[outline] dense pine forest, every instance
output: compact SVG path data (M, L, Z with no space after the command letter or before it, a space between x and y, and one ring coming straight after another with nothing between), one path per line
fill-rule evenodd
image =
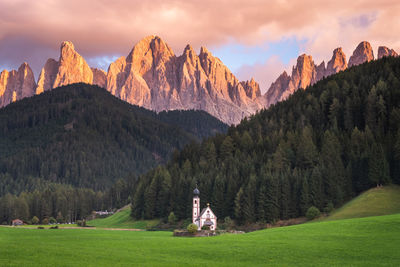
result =
M30 218L34 215L42 219L57 216L61 210L61 217L69 220L85 216L93 210L118 207L127 202L135 177L170 159L173 151L181 149L188 143L200 142L204 138L227 130L228 126L203 111L174 111L157 113L123 102L97 86L82 84L73 84L13 103L0 110L0 223L9 221L17 217ZM68 199L70 209L65 210L57 199ZM19 199L14 196L22 193ZM29 211L26 217L26 205Z
M196 183L200 190L203 207L209 202L220 220L228 216L240 223L250 223L258 221L273 222L279 219L285 219L303 216L310 206L316 206L320 211L338 206L366 189L383 184L400 183L400 103L400 58L384 58L379 60L357 66L329 77L304 90L299 90L288 99L243 121L236 127L231 127L226 134L220 134L205 140L200 144L188 144L181 152L175 153L172 160L140 177L133 187L132 208L132 217L137 218L165 218L172 210L179 219L190 218L192 193Z
M132 174L139 175L161 163L165 163L175 149L181 149L185 145L216 133L226 131L227 126L205 112L193 111L180 111L157 113L131 105L114 97L99 87L82 84L76 84L56 89L37 96L14 103L0 110L0 195L7 193L18 193L28 188L32 188L41 183L36 180L41 179L43 183L48 182L68 184L78 187L85 187L102 190L110 186L118 179Z

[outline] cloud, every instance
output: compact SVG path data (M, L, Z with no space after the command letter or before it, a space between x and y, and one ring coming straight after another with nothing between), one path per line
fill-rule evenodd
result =
M313 55L318 60L329 59L332 49L341 45L348 56L360 41L369 40L375 46L384 44L400 52L400 41L398 37L400 6L400 2L396 0L325 1L315 0L274 0L270 1L258 0L173 0L169 1L157 0L148 1L142 0L116 0L112 1L100 0L42 0L38 1L24 0L0 0L0 66L18 66L23 58L34 66L42 65L49 56L56 57L53 51L58 51L60 43L65 39L73 41L78 52L86 58L93 58L94 62L103 62L101 58L111 58L121 55L127 55L135 43L145 36L153 34L161 36L179 55L188 42L196 49L203 45L210 47L221 47L227 44L235 43L245 46L252 46L269 42L275 42L293 36L298 40L308 40L301 44L300 51ZM18 40L23 40L23 45L15 45ZM263 65L259 62L254 64Z
M294 59L285 64L280 57L276 56L272 56L263 63L258 63L251 65L244 65L237 70L235 74L237 75L240 80L248 80L254 78L260 85L261 92L264 94L269 88L272 82L276 80L279 75L285 71L290 75L291 73L291 66L297 61Z

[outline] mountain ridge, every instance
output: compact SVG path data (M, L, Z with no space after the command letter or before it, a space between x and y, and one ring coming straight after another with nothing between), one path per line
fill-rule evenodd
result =
M107 72L89 66L83 57L76 52L73 44L69 40L61 43L59 60L48 59L41 72L36 83L28 64L24 64L28 74L16 82L15 74L8 75L19 71L3 71L0 76L0 107L27 96L41 93L63 85L82 82L97 85L106 89L112 94L129 103L144 107L158 112L165 110L203 110L229 124L237 124L245 117L253 114L257 111L283 100L300 88L305 88L326 77L348 68L374 59L374 55L371 45L365 41L361 42L354 51L348 62L344 53L340 47L335 49L331 58L325 66L325 60L317 65L311 55L302 54L297 59L297 64L293 67L290 75L284 71L271 85L264 95L261 94L260 86L253 78L248 81L240 81L219 58L215 57L204 46L197 55L192 46L187 45L181 55L176 55L166 42L157 36L152 35L144 38L135 44L127 56L122 56L109 65ZM378 59L387 56L399 56L395 51L381 45L378 50ZM20 84L24 84L23 90Z

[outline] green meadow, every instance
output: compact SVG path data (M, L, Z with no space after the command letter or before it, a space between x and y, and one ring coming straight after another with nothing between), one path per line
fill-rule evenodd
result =
M126 231L91 229L68 229L46 230L0 227L0 266L126 266L130 265L141 266L243 266L258 266L262 265L279 266L398 266L400 262L400 214L353 219L318 222L286 227L274 228L240 235L228 234L215 237L191 238L183 238L173 237L171 232Z
M348 202L340 208L334 211L330 216L325 219L332 220L367 217L370 216L387 215L391 214L400 213L400 186L394 185L375 188L373 188L361 194L355 198Z
M131 210L129 205L127 205L118 212L106 218L100 219L91 220L87 222L88 226L92 226L98 228L114 228L145 229L148 227L154 226L158 224L160 220L141 220L137 221L133 220L130 214Z

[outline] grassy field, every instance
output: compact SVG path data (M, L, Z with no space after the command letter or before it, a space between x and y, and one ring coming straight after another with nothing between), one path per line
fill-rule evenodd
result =
M354 218L358 218L371 216L386 215L400 213L400 186L394 185L377 188L373 188L363 193L332 213L326 220L332 220Z
M126 266L130 265L149 266L209 266L213 265L228 266L258 266L262 265L281 266L398 266L400 262L400 214L393 215L312 223L280 228L275 228L238 235L224 235L215 237L193 238L181 238L173 237L171 232L143 232L72 229L44 230L0 227L0 266Z
M130 206L128 205L122 209L118 212L111 216L103 219L98 219L92 220L87 223L90 226L94 226L98 228L123 228L140 229L144 229L158 224L160 220L150 220L134 221L130 215Z

